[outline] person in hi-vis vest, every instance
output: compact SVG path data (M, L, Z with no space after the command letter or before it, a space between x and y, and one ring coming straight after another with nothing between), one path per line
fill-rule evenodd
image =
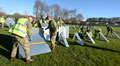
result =
M64 26L65 24L62 19L60 16L57 22L57 25L60 26Z
M107 34L106 34L108 37L109 33L111 33L111 37L113 37L113 33L114 31L113 27L109 26L110 25L106 25L107 29Z
M49 27L50 32L50 36L51 46L51 50L54 51L55 49L55 45L57 32L57 25L55 20L54 20L50 18L52 17L48 16L45 18L49 21L49 25L47 29L46 27L47 30Z
M97 36L100 40L100 35L101 29L96 27L94 27L95 35L94 33L94 38L97 38Z
M13 40L13 44L14 42L13 47L11 54L11 59L9 60L13 60L17 57L16 56L18 45L19 42L25 51L26 58L26 62L31 62L35 60L31 58L30 53L30 48L29 43L30 40L31 42L32 41L31 37L32 39L32 32L31 34L32 30L32 24L31 24L34 20L32 16L29 16L27 20L27 18L19 18L16 23L16 24L12 26L12 28L8 31L12 34ZM28 35L29 36L29 41L27 39L26 36Z
M85 35L85 37L88 38L87 31L89 33L91 37L93 37L92 30L88 25L86 28Z
M4 28L4 24L5 20L3 15L2 17L0 17L1 28L3 29Z
M81 38L82 40L85 36L84 37L85 33L85 28L86 27L82 26L81 27L78 31L79 35Z
M57 26L58 30L57 28L57 35L56 39L58 42L59 38L59 34L58 36L59 32L59 27L64 26L65 26L65 22L64 24L62 17L59 17L57 23L58 28Z

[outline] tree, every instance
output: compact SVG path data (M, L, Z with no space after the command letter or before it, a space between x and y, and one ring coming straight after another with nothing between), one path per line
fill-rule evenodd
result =
M44 9L45 7L43 2L40 2L39 9L39 17L42 18L44 17Z
M62 16L64 20L68 19L69 13L68 9L65 9L65 7L62 11Z
M54 7L52 4L50 7L50 15L53 19L54 13L54 9L53 11Z
M59 18L57 17L60 16L60 10L61 12L60 7L60 6L56 4L53 4L51 7L51 14L55 19Z
M76 16L76 11L78 10L74 9L72 10L70 10L69 13L69 17L71 18L75 18Z
M72 18L73 16L73 10L69 10L69 17Z
M44 15L48 16L50 13L50 9L48 5L44 2Z
M23 16L18 13L14 13L13 17L18 18L22 17Z
M77 21L83 21L84 19L84 18L82 14L78 14L76 17Z
M36 17L37 18L39 18L39 10L41 1L40 0L36 0L35 3L33 13Z
M77 17L76 16L77 9L74 9L73 12L73 17Z
M6 16L6 13L2 12L0 12L0 16Z
M76 19L79 21L83 21L84 19L83 15L81 14L76 15L78 14L76 14L77 10L78 9L75 9L69 10L65 8L61 8L58 4L54 4L50 5L50 6L45 3L45 0L43 3L42 0L36 0L35 3L34 8L34 12L33 12L37 19L38 18L42 18L46 16L51 16L53 18L58 19L58 17L61 17L65 20L71 18L69 19L75 20L74 22L76 22Z

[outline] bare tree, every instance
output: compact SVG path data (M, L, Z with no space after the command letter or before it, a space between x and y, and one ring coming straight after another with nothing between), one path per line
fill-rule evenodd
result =
M39 18L39 10L41 1L40 0L36 0L35 3L34 7L34 11L33 14L35 14L36 18Z
M71 10L69 12L69 17L71 18L75 18L76 16L76 14L77 10L75 9Z
M85 18L81 15L83 14L80 14L76 15L77 10L75 9L70 10L63 8L61 8L58 4L54 4L50 6L46 4L47 3L40 1L42 0L36 0L35 2L34 9L34 13L36 16L36 18L41 18L42 16L42 18L49 15L53 18L58 19L56 18L61 17L65 20L69 18L73 18L75 21L73 22L76 22L76 18L78 21L81 21Z
M52 16L53 14L55 19L56 18L57 19L60 14L60 10L61 12L60 7L60 6L56 4L54 4L51 6L52 8L51 12L52 10Z
M44 17L44 9L45 7L43 2L40 2L39 14L39 17Z
M77 10L75 8L73 11L73 18L75 18L75 23L77 21L76 18L76 14Z
M78 14L76 17L77 21L83 21L84 19L84 18L82 14Z
M74 14L73 12L74 17L78 16L76 15L77 9L74 9Z
M13 16L15 18L19 18L23 16L18 13L14 13Z
M50 15L53 19L54 17L53 18L54 15L54 5L51 5L50 8Z
M50 9L48 5L44 2L43 6L44 4L44 16L48 16L50 12Z
M72 18L73 16L73 10L69 10L69 17Z
M6 16L7 14L3 12L0 12L0 16Z
M68 9L63 8L62 12L62 16L64 20L68 19L69 13Z

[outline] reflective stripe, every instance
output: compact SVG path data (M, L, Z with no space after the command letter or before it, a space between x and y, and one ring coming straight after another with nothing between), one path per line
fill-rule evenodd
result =
M28 21L27 21L23 24L19 23L19 22L15 24L17 24L27 28L26 24L27 24Z
M43 34L50 35L49 33L45 33Z
M16 30L21 32L25 34L27 33L19 29L15 28L12 29L15 30Z
M18 20L16 24L12 26L12 27L9 31L9 32L17 35L22 37L26 37L27 33L26 34L27 28L26 30L27 26L26 24L28 21L28 19L22 18Z
M17 24L22 26L24 27L26 26L20 23L17 23Z
M34 43L29 43L29 45L40 44L46 43L44 42L36 42Z

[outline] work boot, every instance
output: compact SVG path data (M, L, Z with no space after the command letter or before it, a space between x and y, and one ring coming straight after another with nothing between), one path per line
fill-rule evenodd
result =
M11 59L11 61L17 58L15 57L11 57L10 61Z
M26 60L27 63L33 62L34 61L33 57L32 59Z
M54 51L55 49L55 47L53 47L52 46L51 51Z

